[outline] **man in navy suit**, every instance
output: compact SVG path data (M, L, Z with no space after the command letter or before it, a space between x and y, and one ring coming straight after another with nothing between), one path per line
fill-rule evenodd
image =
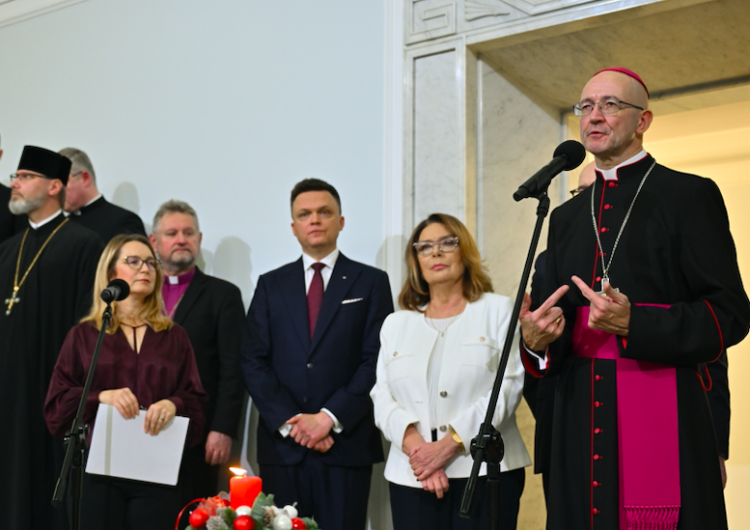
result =
M314 517L321 527L329 529L365 529L372 464L383 460L380 435L375 426L369 392L375 381L375 366L379 348L379 331L384 320L394 309L386 272L348 259L336 248L337 237L344 226L339 195L333 186L319 179L306 179L296 185L291 193L292 231L300 243L303 253L301 259L260 276L249 312L242 345L243 367L247 388L260 414L257 438L257 456L265 492L274 494L278 506L297 502L300 515Z

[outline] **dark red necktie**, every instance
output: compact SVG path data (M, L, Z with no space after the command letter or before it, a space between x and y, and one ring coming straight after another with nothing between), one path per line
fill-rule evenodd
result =
M321 271L326 264L318 262L311 265L315 272L307 294L308 314L310 338L312 338L322 302L324 291L324 286Z

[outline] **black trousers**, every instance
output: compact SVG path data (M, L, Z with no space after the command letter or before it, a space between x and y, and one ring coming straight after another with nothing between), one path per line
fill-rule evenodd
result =
M162 530L173 528L179 511L177 487L151 483L84 473L81 525L81 530Z
M179 491L181 507L196 499L217 495L220 491L218 484L219 472L222 465L211 465L205 462L205 442L196 446L184 449L177 487Z
M323 530L365 530L367 522L367 512L372 466L353 467L328 466L311 453L298 466L274 466L260 465L260 476L263 481L263 492L274 494L274 504L280 508L288 504L298 503L296 507L301 517L313 517Z
M394 530L489 530L489 511L486 504L491 501L487 498L486 477L480 477L477 483L471 517L467 519L459 515L460 506L464 490L468 479L449 479L449 489L441 500L435 494L422 489L398 485L390 483L389 486ZM516 525L520 499L525 483L525 468L500 473L500 498L491 502L500 502L500 530L516 530Z

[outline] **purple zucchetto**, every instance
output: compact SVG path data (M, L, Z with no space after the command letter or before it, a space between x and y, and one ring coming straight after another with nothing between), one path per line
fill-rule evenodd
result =
M633 71L626 68L620 67L612 67L606 68L600 70L593 75L592 78L601 73L607 71L613 71L617 72L622 73L634 79L639 83L640 83L645 90L647 95L647 98L650 99L650 94L648 89L645 83L639 75Z
M21 158L18 165L18 170L32 171L43 175L49 179L58 179L62 181L63 185L67 184L68 179L71 168L71 162L68 158L50 150L35 146L24 146Z

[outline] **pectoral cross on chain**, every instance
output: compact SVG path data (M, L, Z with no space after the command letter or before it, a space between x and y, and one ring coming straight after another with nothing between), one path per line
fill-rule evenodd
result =
M598 295L606 297L606 295L604 291L605 287L605 284L610 284L609 277L605 274L601 281L601 290L596 292ZM613 288L615 292L620 292L620 288Z
M5 315L9 316L15 303L18 303L22 300L17 296L18 287L14 287L14 289L9 299L4 300L8 305Z

